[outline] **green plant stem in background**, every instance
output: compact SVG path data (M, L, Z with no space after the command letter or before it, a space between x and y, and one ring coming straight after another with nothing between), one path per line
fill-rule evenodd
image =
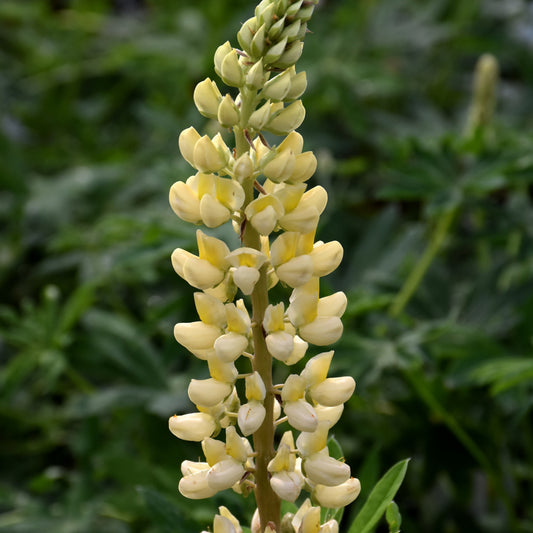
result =
M482 449L470 436L453 416L447 412L445 408L438 400L429 386L426 378L417 370L405 370L404 375L409 383L431 411L442 421L457 439L478 463L484 471L495 489L500 495L507 511L508 517L511 523L515 523L516 519L514 516L512 503L508 495L502 479L497 470L494 468L493 463Z
M417 262L394 299L389 309L389 315L396 317L400 315L416 291L435 257L441 248L448 234L459 208L460 207L456 206L445 211L438 218L429 242L423 254Z

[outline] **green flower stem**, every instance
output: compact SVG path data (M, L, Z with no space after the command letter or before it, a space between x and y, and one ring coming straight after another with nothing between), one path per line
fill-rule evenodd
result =
M260 269L260 276L251 295L254 349L253 370L258 372L264 383L266 390L264 405L266 412L262 426L253 435L254 450L257 455L255 459L255 495L262 531L270 521L276 525L276 531L280 531L281 515L281 501L272 489L269 480L268 464L274 455L274 422L273 418L274 392L272 380L272 358L267 348L262 324L266 308L269 304L268 295L267 264ZM241 94L242 101L241 110L241 125L235 128L236 154L237 158L248 151L250 147L244 133L246 124L255 104L255 91L248 91L244 89ZM245 222L243 245L261 251L261 243L259 234L251 225ZM243 185L246 195L242 212L254 198L254 179L248 179Z
M513 505L503 480L494 466L493 462L483 450L470 436L453 416L448 412L433 393L426 379L418 369L404 371L404 375L410 384L429 409L433 413L440 419L463 446L478 463L487 476L494 489L500 496L505 506L507 512L508 518L514 526L513 531L517 526L516 519L513 513Z
M438 219L429 243L407 278L402 287L394 299L389 309L389 314L394 317L399 316L404 309L419 286L433 260L441 248L458 211L458 207L454 207L443 212Z

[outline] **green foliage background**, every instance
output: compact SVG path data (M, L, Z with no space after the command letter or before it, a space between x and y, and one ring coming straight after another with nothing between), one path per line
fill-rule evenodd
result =
M349 296L343 340L337 344L333 373L354 375L359 386L335 432L350 465L363 484L361 498L345 515L344 531L382 472L401 458L412 457L407 477L396 498L405 532L533 532L533 361L531 327L533 320L533 137L533 9L523 0L323 0L313 19L299 68L308 71L307 118L300 131L319 159L319 170L312 183L325 185L331 198L318 234L324 240L339 239L346 249L341 269L326 279L326 290L343 289ZM180 460L198 457L200 447L173 439L165 426L168 416L191 409L185 391L189 379L206 373L204 365L185 352L171 337L174 322L196 320L191 290L172 270L168 256L175 247L195 248L193 229L172 215L166 198L171 183L192 173L177 153L177 133L192 124L206 132L213 128L192 106L194 84L212 74L212 55L217 45L235 36L240 23L250 17L255 3L243 0L1 0L0 5L0 473L0 531L23 533L177 533L206 528L217 504L226 504L243 520L250 518L252 503L226 492L206 502L188 502L177 493ZM496 112L490 128L464 135L475 62L486 51L497 56L501 71ZM392 303L430 242L437 243L429 268L401 313L390 312Z

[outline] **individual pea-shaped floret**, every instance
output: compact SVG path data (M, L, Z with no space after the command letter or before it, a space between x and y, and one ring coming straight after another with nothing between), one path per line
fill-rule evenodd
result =
M250 295L260 276L259 270L268 258L261 252L252 248L245 247L241 247L230 253L225 258L231 266L231 273L234 282L237 286L245 295Z
M269 305L266 310L263 322L263 327L266 333L265 340L270 353L273 357L290 366L298 361L305 355L308 345L309 344L295 334L294 328L285 318L284 305L281 301L278 305Z
M226 258L230 252L228 246L222 241L214 237L208 236L200 230L196 231L199 253L199 257L183 249L179 248L174 251L171 258L174 270L193 287L204 290L212 288L216 286L224 280L225 274L230 265Z
M170 204L175 213L183 220L195 224L204 223L207 227L214 228L230 220L232 214L242 206L245 196L242 186L235 180L219 177L213 174L198 173L188 178L186 182L178 181L171 187L169 196Z
M328 351L320 354L310 359L301 374L306 383L306 390L309 397L316 403L328 407L334 407L342 404L348 400L353 394L355 387L355 380L350 376L327 378L327 375L334 351Z
M204 439L213 435L217 428L217 424L215 418L211 415L207 413L190 413L182 415L173 415L169 420L169 430L177 437L183 440L200 442Z
M174 326L174 335L177 341L198 358L204 360L215 354L215 342L223 333L227 323L224 304L214 297L203 293L197 292L194 296L196 307L201 321L186 323L179 323Z
M220 134L217 134L212 140L208 135L200 136L193 126L181 131L179 138L179 148L184 158L195 168L201 172L206 173L218 172L225 168L229 161L231 156L231 152L223 140Z
M242 533L242 529L239 522L233 514L224 506L219 506L219 514L215 515L213 522L213 533ZM208 533L206 530L201 533Z
M339 508L347 506L357 498L361 489L360 481L356 478L350 477L347 481L335 486L329 486L322 484L316 484L313 489L312 493L313 499L317 501L321 506L329 508Z
M294 374L290 374L283 386L281 396L283 404L283 409L288 419L289 424L294 428L302 431L311 432L316 429L318 422L317 416L312 406L304 399L305 391L305 382L301 376Z
M289 319L303 339L312 344L322 346L336 342L342 334L343 326L340 318L344 312L347 302L345 294L340 291L330 296L319 298L319 283L318 278L311 278L308 283L295 289L290 298L291 302L287 311Z
M296 470L296 462L294 440L291 430L284 433L284 434L278 446L277 452L273 459L268 463L268 470L271 474L270 481L271 486L275 493L283 500L294 502L298 497L304 484L304 479L300 471Z
M242 298L234 304L233 303L225 304L224 308L226 317L225 322L226 324L225 333L218 337L214 343L214 348L216 356L223 362L233 362L243 353L248 346L251 326L251 321Z
M250 435L259 429L264 420L266 411L263 403L266 395L266 391L265 386L258 372L257 371L245 378L245 394L248 401L239 408L238 415L238 424L244 436Z

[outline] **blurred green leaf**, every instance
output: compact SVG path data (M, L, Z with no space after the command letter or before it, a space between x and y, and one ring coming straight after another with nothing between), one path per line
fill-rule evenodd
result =
M349 533L367 533L373 530L376 525L385 512L395 495L404 479L407 469L409 458L397 463L386 472L373 489L368 498L355 519L350 526Z

